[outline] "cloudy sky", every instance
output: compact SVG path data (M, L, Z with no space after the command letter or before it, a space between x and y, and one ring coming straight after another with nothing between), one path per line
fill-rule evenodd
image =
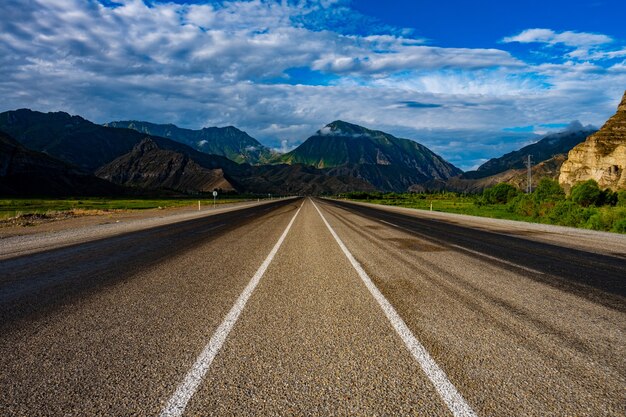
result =
M516 149L532 140L530 136L564 128L573 120L600 126L614 111L626 87L626 4L621 0L543 1L387 0L199 1L113 0L0 0L0 111L26 107L41 111L66 111L99 123L131 119L174 124L189 128L235 125L272 147L294 147L330 121L340 119L417 140L465 170L488 158Z

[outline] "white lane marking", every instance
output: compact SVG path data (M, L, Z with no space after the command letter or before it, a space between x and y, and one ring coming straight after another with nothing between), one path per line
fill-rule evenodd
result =
M477 417L475 413L455 387L448 379L445 373L432 358L428 352L417 339L390 303L378 289L356 259L352 255L325 218L315 203L312 202L322 219L344 253L370 292L376 300L410 352L433 384L437 392L455 417Z
M495 260L502 263L533 273L537 274L544 275L544 273L540 271L508 261L503 259L486 254L481 252L472 250L455 244L449 244L451 246L464 251L485 257L489 259ZM377 220L381 222L411 233L413 233L410 230L390 222L383 220L379 219Z
M302 207L302 204L293 217L274 247L252 278L211 338L184 379L170 399L160 415L162 417L168 417L181 416L186 408L188 402L197 390L210 366L239 317L252 293L256 287L281 246Z
M401 227L393 223L383 220L379 220L379 221L389 225L397 228L401 228Z
M532 273L543 275L544 273L540 271L527 267L496 257L477 251L476 251L454 244L449 245L458 249L484 257L518 268L525 270Z

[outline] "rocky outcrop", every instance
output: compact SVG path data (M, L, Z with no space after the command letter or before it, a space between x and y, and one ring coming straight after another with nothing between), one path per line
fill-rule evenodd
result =
M465 172L461 178L470 179L484 178L502 173L508 170L513 170L524 169L526 166L527 157L530 156L533 164L548 160L558 155L563 155L565 160L567 153L577 145L585 141L586 138L598 130L591 125L583 126L579 121L574 121L563 131L546 135L536 142L509 153L497 158L493 158L482 165L475 171Z
M161 149L151 138L146 138L134 147L131 152L116 159L110 163L96 170L96 176L121 185L149 189L169 189L186 193L207 192L217 189L225 191L234 191L235 189L225 177L222 169L210 169L200 166L187 155L169 150Z
M582 143L573 148L568 154L568 158L563 164L560 171L559 182L568 191L575 183L591 179L596 180L601 188L609 188L613 190L626 189L626 91L616 114L610 118L598 132L590 136Z

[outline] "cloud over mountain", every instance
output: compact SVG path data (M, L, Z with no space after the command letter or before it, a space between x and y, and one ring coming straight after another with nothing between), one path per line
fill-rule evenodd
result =
M406 28L395 28L353 11L348 1L238 1L178 3L135 0L104 1L88 0L35 0L27 2L5 2L0 22L0 93L3 97L2 110L27 107L45 111L63 110L84 115L98 122L123 119L156 120L190 128L219 125L236 125L272 147L290 148L329 120L346 119L417 139L438 150L444 157L471 160L470 146L453 146L481 131L493 134L512 126L547 123L562 123L575 119L599 125L611 112L619 98L615 86L626 85L623 41L606 35L532 28L515 35L504 33L493 41L504 38L510 42L482 48L438 45ZM550 48L568 47L569 58L534 62L507 47L533 45L519 42L542 42ZM425 129L437 130L443 139L445 132L466 132L436 143L417 135ZM585 52L587 59L574 57ZM459 164L466 169L471 162Z

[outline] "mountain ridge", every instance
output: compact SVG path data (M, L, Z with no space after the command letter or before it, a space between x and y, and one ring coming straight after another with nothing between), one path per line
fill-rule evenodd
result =
M217 127L205 127L199 130L181 128L173 124L162 124L133 120L126 121L115 121L103 124L107 127L126 128L154 136L164 137L187 145L201 152L223 156L228 158L238 163L248 163L252 165L266 164L276 157L276 152L265 146L245 132L233 126Z
M367 128L340 120L336 120L322 128L295 149L283 155L280 159L289 164L300 163L324 169L331 174L342 174L364 179L384 191L406 191L410 185L434 179L445 179L463 172L423 145L412 140L399 138L384 132Z

